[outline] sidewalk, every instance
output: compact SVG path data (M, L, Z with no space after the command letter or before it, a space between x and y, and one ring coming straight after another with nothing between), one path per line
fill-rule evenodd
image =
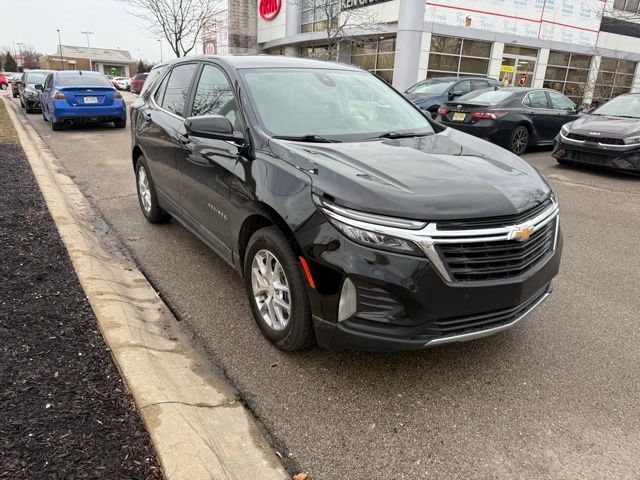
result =
M0 102L0 478L22 479L69 478L141 479L152 480L163 478L148 435L100 333L91 308L80 286L66 251L8 119L4 104Z

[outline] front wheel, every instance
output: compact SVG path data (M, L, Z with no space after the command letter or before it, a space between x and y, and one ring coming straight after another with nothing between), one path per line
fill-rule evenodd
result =
M5 90L7 89L7 84L2 83L4 84L0 84L0 89Z
M315 343L314 333L311 318L311 310L301 266L291 246L278 228L271 226L256 231L249 241L244 260L244 277L245 287L254 317L263 334L277 347L286 351L299 350Z
M135 169L136 173L136 181L138 198L141 209L146 219L151 223L165 223L170 220L170 216L165 210L161 208L158 202L154 184L144 157L140 156L137 161Z
M528 146L530 141L530 137L529 130L524 126L520 125L514 129L511 135L510 142L510 150L514 153L518 155L523 154L526 150Z

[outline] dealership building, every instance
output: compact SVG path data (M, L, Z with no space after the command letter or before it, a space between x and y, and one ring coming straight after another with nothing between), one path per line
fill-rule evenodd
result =
M208 53L227 54L256 52L326 59L329 50L332 57L370 70L402 90L423 79L438 76L484 75L501 80L503 84L553 88L564 93L579 104L600 103L619 94L640 91L640 17L638 0L228 0L228 9L217 15L207 32L204 49ZM327 12L342 11L327 30ZM327 41L330 36L340 41Z

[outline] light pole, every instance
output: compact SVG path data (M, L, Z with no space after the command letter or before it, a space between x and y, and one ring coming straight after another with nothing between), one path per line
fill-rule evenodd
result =
M20 61L22 69L24 70L24 58L22 53L22 49L23 43L19 42L16 42L17 46L18 45L20 56ZM16 65L17 63L17 58L16 60Z
M90 48L90 35L94 35L94 32L88 31L82 31L81 34L85 35L87 39L87 47Z
M157 40L160 46L160 55L161 59L160 57L161 62L163 61L162 46L161 39L159 39Z
M58 36L59 40L59 49L61 66L60 70L65 70L63 62L62 47L61 42L60 29L57 29Z

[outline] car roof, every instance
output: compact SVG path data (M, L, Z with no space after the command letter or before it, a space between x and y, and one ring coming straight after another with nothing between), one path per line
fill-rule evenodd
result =
M64 76L73 75L83 75L87 74L92 75L102 75L102 73L96 71L76 70L67 70L63 71L56 71L56 72L60 77L60 75Z
M175 64L196 60L215 60L228 66L235 69L282 68L320 68L353 71L363 71L358 67L340 63L295 57L291 57L275 55L244 55L232 56L201 55L195 56L183 57L167 63L169 66Z

